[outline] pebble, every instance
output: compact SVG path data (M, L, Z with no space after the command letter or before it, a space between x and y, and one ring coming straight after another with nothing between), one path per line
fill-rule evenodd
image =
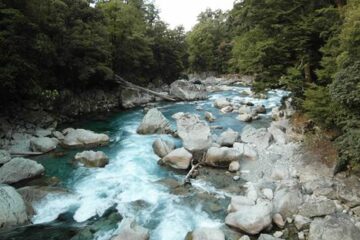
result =
M272 235L277 238L281 238L283 236L283 232L279 231L277 231Z
M240 176L234 176L233 179L235 181L239 181L240 180Z
M305 240L305 236L304 232L299 232L298 235L299 240Z
M287 220L287 222L291 224L293 221L293 219L289 217L285 220Z

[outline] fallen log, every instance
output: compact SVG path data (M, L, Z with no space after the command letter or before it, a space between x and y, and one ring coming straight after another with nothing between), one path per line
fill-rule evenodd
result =
M10 155L19 156L37 156L47 154L43 152L10 152Z
M148 93L161 98L165 100L174 102L177 100L175 99L170 97L159 93L143 87L136 85L125 80L119 76L117 75L115 75L116 82L120 84L123 84L131 88L132 89L140 90Z

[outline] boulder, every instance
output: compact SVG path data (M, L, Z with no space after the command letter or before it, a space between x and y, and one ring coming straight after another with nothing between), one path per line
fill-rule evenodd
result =
M170 166L171 167L176 169L180 169L185 170L189 168L191 163L192 158L192 154L189 152L184 148L180 148L174 150L164 157L162 160L163 163Z
M199 228L195 230L194 230L191 235L191 240L225 240L225 236L223 232L219 229L215 228Z
M245 206L254 206L255 204L255 200L252 199L245 196L235 196L231 198L231 201L228 207L228 213L235 212L241 209Z
M271 133L273 137L275 142L281 144L287 144L288 142L287 136L286 136L285 132L284 132L280 129L276 127L272 126L269 128L268 129L269 133Z
M178 136L182 139L184 148L185 148L191 152L199 152L206 151L212 144L212 137L209 125L205 121L201 121L197 115L191 114L185 114L183 113L176 116L177 130Z
M205 119L209 122L214 122L216 119L211 112L205 112Z
M62 133L58 131L54 131L53 134L53 136L59 140L60 141L64 140L65 138L65 137Z
M248 143L252 143L256 145L258 149L265 149L268 147L269 147L273 140L273 138L272 134L267 131L267 129L263 128L259 129L255 129L255 128L250 126L246 126L243 130L241 135L242 141Z
M225 98L219 98L214 101L214 106L217 108L222 109L231 105L231 103Z
M311 219L300 215L295 215L294 218L294 222L295 226L299 231L304 229L308 227L310 225L311 221Z
M32 138L30 141L30 146L32 151L35 152L39 152L46 153L56 149L57 146L59 142L58 140L54 138L44 137L40 137L36 138Z
M155 154L161 158L165 157L167 155L173 150L175 149L175 145L173 142L161 139L156 139L153 144L152 147Z
M293 184L287 185L283 184L285 185L280 185L275 191L273 203L274 203L274 212L276 213L280 213L284 219L285 218L291 217L298 212L299 205L300 206L303 202L303 197L298 184Z
M26 223L28 220L25 203L19 193L12 187L5 185L0 185L0 229L3 227L7 227Z
M208 97L205 86L201 84L195 84L189 81L185 80L177 80L170 85L170 95L171 95L179 99L184 101L203 100L208 98Z
M284 116L284 112L282 110L281 111L279 107L276 107L272 109L271 115L273 120L276 121L277 121L283 118Z
M259 240L283 240L283 239L273 236L272 236L268 234L261 234L258 239Z
M250 122L254 119L253 118L251 114L243 113L244 114L240 114L237 118L239 120L243 122Z
M261 114L265 114L267 112L265 106L263 105L259 105L255 107L254 110L256 113Z
M225 132L221 133L221 134L217 140L217 142L220 146L231 147L233 146L235 142L239 140L240 136L238 132L236 132L229 128Z
M5 150L0 150L0 165L4 164L10 161L11 160L11 156L9 152Z
M76 129L68 128L63 131L64 137L63 141L62 139L61 141L61 145L67 148L75 148L90 147L94 147L107 145L110 141L110 137L105 134L99 134L89 130L81 129Z
M83 151L85 152L77 153L75 156L75 160L82 163L83 164L87 167L104 167L109 163L109 159L104 152L98 151L97 152L93 151Z
M242 161L243 160L256 160L258 156L258 154L256 150L251 146L249 144L239 143L235 142L237 143L234 143L233 148L240 152Z
M265 198L269 200L272 200L274 195L272 189L266 188L264 189L262 189L262 193Z
M132 219L125 219L121 222L120 227L119 234L111 239L114 240L146 240L150 239L149 230L141 226L137 225L137 223Z
M36 129L35 134L37 137L48 137L52 135L52 129Z
M207 166L228 168L231 163L235 161L239 161L241 158L241 154L236 150L232 148L224 147L218 148L220 147L211 147L207 152L205 160L205 164L209 165Z
M124 108L132 108L138 106L154 101L155 99L152 95L146 94L141 92L137 90L127 89L123 89L121 92L121 103Z
M165 118L165 117L158 109L154 108L148 111L144 117L141 124L140 125L137 130L138 135L139 134L164 134L171 133L171 129L169 121Z
M329 215L336 212L336 206L334 202L334 201L326 199L327 200L312 200L304 203L299 209L299 214L306 217L318 217L322 216Z
M229 167L229 171L232 172L236 172L240 170L240 163L238 161L234 161L230 163Z
M275 214L274 215L272 219L276 226L280 228L284 228L285 226L285 221L284 221L282 216L280 215L282 214L277 213Z
M259 201L256 205L250 206L243 206L239 208L236 212L230 213L226 216L225 222L228 226L236 228L249 234L254 235L259 233L270 225L272 221L271 215L272 211L272 203L267 201Z
M344 215L338 216L327 216L324 218L317 218L310 224L309 240L358 240L360 236L360 231L348 217Z
M43 166L32 160L27 159L23 158L13 158L12 160L3 165L0 169L0 183L7 183L9 184L16 183L22 180L33 178L39 176L43 174L45 170Z

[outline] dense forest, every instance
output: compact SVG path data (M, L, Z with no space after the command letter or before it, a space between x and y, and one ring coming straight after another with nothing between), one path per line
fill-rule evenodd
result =
M235 4L233 9L228 13L205 11L199 18L199 22L187 37L189 49L189 61L192 71L213 71L221 73L236 73L256 75L255 90L259 91L269 88L285 88L292 91L298 109L313 119L322 128L337 132L336 137L340 160L339 168L349 163L360 163L360 0L327 0L323 1L301 0L290 1L284 0L244 0Z
M208 10L199 15L198 24L187 35L183 28L170 29L159 17L159 13L153 3L141 0L100 0L95 4L85 0L0 0L0 6L0 97L2 102L22 98L38 98L51 97L64 88L76 91L94 87L113 87L114 74L118 74L132 81L145 84L151 82L156 83L173 81L184 73L195 72L213 72L219 74L250 74L256 76L255 90L260 91L270 88L285 88L292 91L298 109L308 115L324 129L331 129L338 132L336 139L342 164L360 163L360 0L319 0L253 0L235 1L232 11L226 12Z
M97 1L96 7L90 1L82 0L0 0L0 6L0 80L0 95L3 101L15 98L46 98L57 94L57 90L65 88L76 91L94 87L113 87L114 72L129 80L139 82L155 82L159 80L166 82L176 79L185 68L186 59L185 34L183 28L169 29L165 23L160 21L157 10L152 3L146 3L141 0L128 0Z

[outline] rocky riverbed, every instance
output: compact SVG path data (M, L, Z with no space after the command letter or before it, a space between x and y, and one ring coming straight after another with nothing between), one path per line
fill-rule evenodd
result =
M332 168L305 153L301 143L302 136L292 125L290 120L295 111L291 105L291 97L282 102L289 93L279 90L271 91L262 95L254 95L249 87L243 86L246 79L223 79L209 78L201 81L178 81L161 90L182 102L175 103L152 102L155 98L134 97L127 96L124 106L131 107L145 105L119 114L114 114L103 120L76 123L76 127L59 129L56 125L50 124L45 128L32 124L26 128L12 125L7 121L1 126L9 130L1 133L0 170L0 234L0 239L40 239L46 235L47 239L162 240L182 240L265 239L360 240L360 182L357 177L340 174L334 177ZM41 153L48 153L40 156L33 156Z

